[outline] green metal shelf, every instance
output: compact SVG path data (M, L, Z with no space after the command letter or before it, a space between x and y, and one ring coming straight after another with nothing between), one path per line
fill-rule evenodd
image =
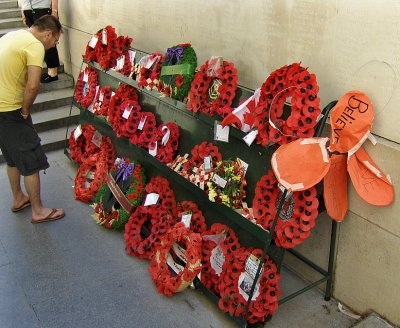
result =
M99 73L99 85L107 85L116 89L121 82L135 87L139 93L139 102L144 109L154 113L158 122L176 122L180 127L179 154L183 155L190 152L194 145L202 141L211 141L218 146L224 158L231 158L239 154L243 160L256 167L247 178L249 186L254 189L257 182L270 167L270 160L274 147L265 148L255 144L248 146L241 140L246 134L235 128L230 127L230 144L213 141L214 122L220 117L210 117L203 114L190 112L186 108L186 104L171 98L162 98L158 92L139 88L136 81L112 70L104 72L97 63L87 62L82 62L82 68L84 64L94 67ZM118 156L126 156L141 162L150 176L161 175L169 180L178 200L192 200L196 202L206 218L208 226L215 222L225 223L235 230L242 245L247 247L251 246L261 248L277 265L280 271L286 249L275 246L271 237L271 232L251 222L230 208L210 201L204 191L152 156L146 151L130 143L128 139L124 137L118 138L105 118L94 114L82 107L73 100L71 107L76 105L80 110L80 124L92 124L101 134L111 137ZM337 223L332 221L329 261L327 270L322 268L295 250L287 250L324 277L310 283L293 293L279 299L279 305L325 282L327 283L325 290L325 301L330 299L332 289L334 257L337 228ZM239 86L233 106L237 105L240 101L252 95L253 91ZM195 282L196 287L204 292L213 302L218 303L218 297L200 283L198 278ZM320 135L328 113L337 102L331 102L323 111L324 119L319 122L316 135ZM244 327L256 327L260 325L250 325L242 318L232 318L240 325ZM248 204L254 195L254 190L248 190ZM257 281L263 262L261 261L254 281ZM277 205L277 215L274 222L278 219L282 204ZM68 141L66 137L65 154L70 158L68 150ZM147 54L134 48L140 57ZM254 291L255 282L252 287L251 296ZM270 228L273 234L275 225Z

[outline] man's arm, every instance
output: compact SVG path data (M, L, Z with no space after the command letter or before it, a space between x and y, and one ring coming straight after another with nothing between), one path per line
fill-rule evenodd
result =
M42 71L41 67L37 66L27 66L27 82L24 94L22 110L22 114L24 118L28 117L30 113L30 109L38 93L40 86L40 80Z

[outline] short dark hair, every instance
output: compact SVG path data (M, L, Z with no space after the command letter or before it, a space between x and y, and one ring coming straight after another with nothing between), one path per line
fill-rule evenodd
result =
M62 33L63 31L62 27L58 19L55 17L51 15L44 15L35 21L32 26L36 28L40 31L51 31L53 35L54 34Z

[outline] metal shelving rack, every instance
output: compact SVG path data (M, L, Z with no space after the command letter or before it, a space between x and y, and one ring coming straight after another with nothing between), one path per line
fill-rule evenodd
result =
M337 223L332 221L330 242L329 261L328 268L324 269L303 255L293 249L286 250L274 245L272 237L287 191L285 190L278 205L277 212L273 225L270 231L265 230L249 221L231 209L223 205L210 202L204 192L164 164L160 162L142 149L132 144L125 137L117 138L108 122L83 108L73 100L70 109L74 106L80 108L80 124L92 124L99 132L110 137L116 149L118 155L134 158L141 162L150 175L162 175L169 180L177 196L189 200L195 201L206 217L219 216L215 222L226 223L235 230L242 244L260 248L275 262L280 271L285 251L291 253L305 264L322 275L322 278L308 284L304 287L278 300L279 305L284 303L305 292L326 282L325 293L325 301L331 300L337 229ZM186 110L186 104L170 98L161 98L158 92L138 88L136 81L111 70L104 72L97 63L88 63L82 62L81 71L85 64L93 67L98 71L100 85L108 85L115 88L121 82L132 86L138 89L140 105L147 111L152 111L156 116L158 122L175 121L181 128L180 153L189 153L191 148L196 144L204 140L212 141L213 131L215 118L211 118L200 113L195 114ZM240 146L239 141L244 145L241 139L246 135L239 130L230 128L230 137L235 143L235 147L225 144L226 152L222 156L234 156L238 153L249 155L246 161L251 164L256 163L261 172L248 179L249 185L254 187L260 177L268 168L269 159L272 153L270 148L263 148L257 145L247 146ZM324 107L323 116L316 129L316 136L320 136L330 110L335 106L336 100ZM236 104L251 95L254 91L243 87L239 87L235 98ZM218 302L218 297L202 285L199 280L195 280L195 286L200 289L215 302ZM249 297L250 301L265 258L265 255L259 265ZM241 327L255 327L260 325L249 325L245 319L239 318L234 318ZM65 154L70 158L68 148L68 128L66 134ZM139 57L147 54L134 48ZM208 220L207 225L213 224L213 220ZM253 197L249 188L250 197ZM259 162L265 160L264 164Z

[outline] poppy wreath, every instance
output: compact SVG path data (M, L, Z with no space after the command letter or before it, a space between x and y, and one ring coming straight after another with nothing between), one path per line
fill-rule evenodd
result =
M201 273L201 283L208 289L215 293L216 295L220 295L220 285L221 273L225 271L230 262L230 258L235 255L240 248L239 242L233 230L227 226L219 223L214 223L209 230L205 231L203 235L202 261L203 267ZM221 264L223 267L219 267L213 264L215 262Z
M112 89L108 86L102 86L104 87L100 87L100 88L96 95L94 102L94 114L97 115L107 116L111 99L112 93Z
M162 63L160 79L158 86L158 91L162 93L164 96L169 97L182 101L188 94L194 75L197 64L197 57L194 50L189 43L185 44L181 44L167 49L165 56L165 59Z
M136 133L140 120L139 120L141 108L137 100L126 100L121 103L121 105L116 108L116 112L114 118L112 127L118 138L119 137L124 136L130 139Z
M228 313L232 316L245 318L246 314L247 301L249 296L251 286L254 280L255 272L251 272L252 276L246 272L246 262L250 256L259 261L262 257L263 251L259 249L248 248L250 249L241 249L235 256L230 259L230 263L222 274L220 282L220 297L218 305L221 310ZM268 315L272 315L278 308L278 298L280 294L280 284L279 286L280 275L278 274L276 265L266 256L265 262L263 263L263 267L257 282L258 290L255 289L248 311L247 322L253 324L266 321Z
M108 120L110 123L112 127L114 123L114 119L119 111L119 108L124 101L129 100L138 101L138 97L137 90L133 87L129 85L122 83L121 83L117 89L114 95L111 99L108 114Z
M214 168L217 163L222 160L222 156L219 151L217 146L216 146L211 143L205 141L200 144L195 146L191 151L191 155L192 155L188 161L184 163L183 168L184 174L191 175L193 172L193 168L200 168L203 163L204 165L204 158L210 155L212 163L212 168Z
M221 203L229 207L237 208L241 208L244 200L246 196L245 187L247 184L242 167L237 162L229 160L224 160L217 163L215 170L211 173L210 178L207 183L207 192L209 200L213 202ZM223 183L221 182L218 185L218 181L221 181L220 178L222 178Z
M126 246L126 252L130 255L144 259L149 259L153 257L155 252L156 247L160 244L162 236L171 228L172 222L170 215L158 205L152 205L148 206L141 206L137 208L135 212L133 212L125 226L125 234L124 234Z
M101 144L100 151L101 160L105 162L107 165L108 170L110 170L113 166L115 162L116 157L114 145L113 145L110 137L103 135Z
M183 201L178 204L177 211L176 221L181 222L184 215L190 214L191 215L190 222L190 230L196 233L198 233L202 234L206 231L207 227L206 224L205 219L201 211L198 207L197 204L191 201Z
M315 225L315 221L318 215L318 210L319 202L317 196L317 192L315 186L303 191L294 192L285 200L273 234L274 241L279 247L292 248L301 243L311 235L311 230ZM259 225L268 230L272 227L273 222L276 215L276 210L282 196L282 192L278 186L278 182L272 170L270 170L267 174L260 179L256 186L253 202L253 211L254 217Z
M176 216L176 212L177 204L174 192L173 192L167 179L159 176L155 176L157 177L152 177L148 184L146 185L145 190L146 194L155 193L159 194L159 200L158 204L164 212L168 212L172 217Z
M117 72L129 76L132 71L132 66L129 55L128 50L133 39L128 37L121 36L117 37L113 34L110 36L111 40L111 45L109 48L109 41L107 46L101 44L99 49L100 53L98 56L98 62L101 67L106 70L113 68L117 65L117 60L124 54L124 61L123 68Z
M298 62L290 65L286 65L275 71L268 77L261 87L261 92L259 102L255 110L255 120L254 125L258 128L257 143L266 146L271 142L275 143L284 144L301 137L312 137L314 134L314 128L317 123L317 119L320 113L320 100L317 96L319 89L315 75L308 72L307 68L302 68ZM284 119L284 107L287 97L291 97L291 108L290 115ZM270 124L271 119L275 127Z
M105 182L108 170L108 166L106 162L99 152L92 155L84 160L79 167L76 174L74 185L74 198L83 202L90 202L96 194L100 188L101 184ZM93 172L94 176L92 181L87 185L87 177L90 172Z
M77 163L81 163L91 155L97 153L100 149L91 141L95 133L95 128L91 125L82 125L81 127L82 133L79 137L75 139L74 135L76 129L72 130L71 134L69 138L69 143L70 155L73 160Z
M158 137L158 132L156 119L155 115L151 112L142 112L139 121L139 126L137 130L137 139L135 135L129 139L131 142L136 144L140 147L144 149L149 149L149 145L157 141ZM144 124L141 130L139 129L141 120L143 120Z
M168 122L160 125L157 129L158 137L156 142L152 142L148 144L149 151L156 149L156 153L155 157L162 162L166 164L172 162L178 149L179 131L179 126L172 122Z
M95 210L94 217L98 224L108 229L120 229L124 227L129 218L131 210L141 205L143 199L145 182L145 177L142 166L137 162L132 160L124 159L119 162L118 165L113 166L109 172L128 201L131 206L129 211L122 206L113 194L108 184L103 183L98 192L95 199L94 210Z
M95 48L97 52L97 61L100 66L103 70L108 70L116 65L116 60L119 56L118 55L119 49L116 41L117 39L117 35L115 32L115 28L109 25L104 28L98 32L99 36L98 46ZM103 33L105 33L106 44L103 44Z
M224 60L222 66L216 70L217 77L207 75L210 61L206 61L195 75L188 97L187 109L196 112L201 112L212 117L216 113L223 112L222 108L229 108L231 105L236 93L238 77L236 68L235 68L233 63Z
M132 74L133 70L133 66L130 57L128 49L130 48L130 43L131 43L133 39L128 37L119 36L116 42L118 50L119 55L117 59L118 59L122 56L124 56L124 60L123 67L120 69L116 69L116 72L128 77ZM116 60L116 64L115 67L117 65L117 61Z
M201 254L202 242L201 235L190 230L185 227L184 223L179 222L164 234L161 238L160 244L156 247L155 254L151 259L149 271L159 293L164 294L170 297L173 296L173 293L180 292L189 286L192 281L201 270ZM178 243L184 251L182 262L184 263L183 269L178 274L171 274L167 261L174 243Z
M74 95L75 100L83 107L88 108L93 101L95 97L96 93L96 88L98 84L98 78L96 70L92 67L88 66L84 70L80 72L76 86L75 90ZM87 82L84 82L85 74L87 77Z
M162 64L164 60L164 55L160 53L155 52L145 57L147 61L143 60L143 62L150 62L154 61L156 57L160 57L155 67L147 68L145 66L141 66L139 61L138 73L137 78L138 86L149 90L157 89L158 87L161 69Z
M92 62L97 61L97 55L98 51L97 51L100 45L101 39L101 31L103 30L99 30L94 36L98 38L98 40L95 46L93 47L90 46L90 39L87 45L85 50L85 54L83 56L84 61L88 62Z
M159 195L159 200L157 204L146 206L142 205L131 215L125 227L125 232L126 252L130 255L145 259L149 259L154 255L155 247L159 245L161 238L173 224L176 211L176 201L174 193L170 187L169 182L164 178L158 176L151 178L145 188L146 196L151 193L155 193Z

